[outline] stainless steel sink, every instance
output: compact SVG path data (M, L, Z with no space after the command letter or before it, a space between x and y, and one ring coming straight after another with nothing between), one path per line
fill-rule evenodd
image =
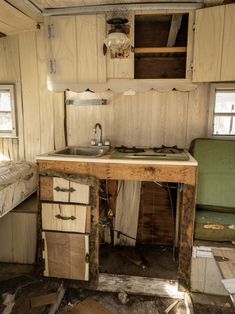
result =
M105 154L109 149L109 147L105 146L100 147L96 146L94 147L67 147L61 150L56 151L52 153L50 153L50 155L59 156L67 156L86 157L99 157Z

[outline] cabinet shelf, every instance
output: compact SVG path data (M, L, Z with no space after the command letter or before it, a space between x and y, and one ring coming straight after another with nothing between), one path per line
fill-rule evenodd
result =
M140 47L142 48L135 48L135 54L142 54L147 53L145 54L152 53L186 53L187 51L187 47L142 47L144 48Z

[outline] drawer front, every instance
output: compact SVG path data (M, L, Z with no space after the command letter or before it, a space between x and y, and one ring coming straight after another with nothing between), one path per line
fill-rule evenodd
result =
M44 243L43 258L45 262L44 276L62 278L89 281L89 236L87 235L66 233L50 232L42 232L42 238L44 239Z
M68 203L69 202L85 204L89 204L90 189L89 185L81 184L67 180L62 178L54 177L46 177L40 176L40 199L43 200L51 201L64 202Z
M70 232L89 233L90 231L90 207L81 205L64 204L48 203L42 203L42 230L50 230Z

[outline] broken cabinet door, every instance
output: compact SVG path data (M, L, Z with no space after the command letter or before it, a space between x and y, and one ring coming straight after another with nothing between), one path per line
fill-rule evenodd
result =
M42 237L44 241L44 248L43 252L44 266L45 264L43 275L49 277L53 277L71 279L89 281L89 236L87 235L70 233L48 232L42 232Z

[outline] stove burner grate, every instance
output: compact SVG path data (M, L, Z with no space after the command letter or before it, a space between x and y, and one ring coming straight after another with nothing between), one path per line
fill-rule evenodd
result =
M118 147L115 147L116 150L121 153L141 153L145 152L145 149L141 148L138 148L134 146L132 147L127 147L123 145L122 145Z
M161 147L157 147L153 148L154 152L158 153L173 154L178 154L184 152L184 149L176 147L178 146L176 145L169 147L162 145Z

